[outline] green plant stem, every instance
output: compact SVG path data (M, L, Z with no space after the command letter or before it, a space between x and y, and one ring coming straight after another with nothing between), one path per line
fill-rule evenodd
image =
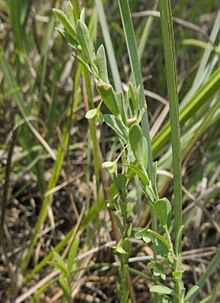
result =
M132 22L131 17L129 5L127 0L118 0L120 11L122 21L124 29L127 47L131 66L132 71L132 75L136 86L140 86L140 101L139 105L140 109L147 106L146 105L144 93L144 88L142 80L142 76L140 64L138 54L135 36ZM145 112L142 119L141 123L143 128L144 135L147 140L148 144L148 169L151 180L154 180L153 175L153 161L151 145L150 139L149 124L148 119L147 112Z
M180 134L179 111L179 103L177 89L176 73L175 54L174 37L172 19L171 5L170 0L166 1L160 0L159 5L161 16L161 22L163 42L166 75L168 92L170 111L171 136L172 150L173 163L174 183L174 206L175 228L175 237L179 229L182 224L182 188L181 165L181 157ZM181 243L177 250L181 254Z
M147 105L145 100L144 91L141 68L140 64L135 36L128 0L118 0L119 7L123 26L125 35L128 52L133 77L135 85L140 87L139 109L146 107L147 109ZM143 115L141 123L144 135L147 141L148 147L148 170L151 181L154 189L156 187L154 175L152 150L151 145L149 126L147 111ZM153 230L157 230L157 223L155 218L152 223ZM157 300L157 295L154 295L154 302L158 301ZM154 246L154 256L156 259L156 250Z

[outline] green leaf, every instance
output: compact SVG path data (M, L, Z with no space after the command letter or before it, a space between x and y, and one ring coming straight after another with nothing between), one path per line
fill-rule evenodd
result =
M147 229L147 233L148 233L154 237L155 239L160 240L158 241L165 245L166 249L168 250L170 249L170 245L161 235L154 231L150 229Z
M122 120L125 126L126 124L127 126L127 121L125 109L125 103L124 94L121 92L117 92L115 93L116 97L117 103L119 110L119 112L121 116Z
M151 188L149 187L151 186L146 186L142 181L141 183L141 188L144 194L147 198L151 206L153 206L155 202L156 198L156 197Z
M137 166L136 166L132 164L126 164L126 165L129 169L140 177L141 181L141 186L142 190L152 206L157 198L157 197L154 192L150 182L149 178L145 169L142 169Z
M105 115L104 116L104 120L107 125L112 128L115 132L123 141L127 142L128 137L127 134L127 130L122 121L118 118L112 115L108 114L107 114Z
M120 115L119 114L119 108L117 104L117 100L116 95L111 85L102 81L103 80L99 80L98 82L97 80L96 86L97 90L103 101L107 107L110 111L112 113L116 116Z
M60 255L56 252L54 252L54 257L56 261L57 262L50 262L50 264L52 264L62 271L62 272L67 278L69 275L66 264L65 263Z
M128 218L131 214L133 209L133 205L131 203L127 203L126 210L126 217Z
M94 47L91 41L88 29L86 25L80 20L78 20L76 29L77 37L79 41L82 48L82 50L86 58L91 65L94 66L94 60L95 56Z
M72 301L71 288L70 290L69 284L67 278L62 275L60 275L59 278L59 283L61 288L62 288L64 295L64 296L68 303L71 303Z
M123 254L123 261L126 265L127 262L128 264L129 258L131 254L132 247L130 239L126 238L122 240L122 246L124 250L126 253L127 254Z
M53 13L58 21L62 24L67 31L73 38L74 39L76 40L76 33L74 28L70 21L65 14L60 10L55 8L51 10L53 11Z
M126 164L127 167L136 174L137 174L146 186L149 186L150 185L150 181L146 171L145 171L138 167L132 164Z
M85 10L84 7L81 11L80 16L80 21L84 23L85 23Z
M138 239L142 239L145 229L142 229L138 230L135 234L135 238Z
M148 147L146 139L143 134L141 127L137 124L136 123L132 125L129 131L129 142L132 150L137 160L141 162L144 166L145 168L147 167L148 157Z
M148 228L143 228L145 229L142 229L136 232L135 234L135 238L138 239L142 239L146 244L147 242L147 244L151 242L152 240L151 236L147 233Z
M173 290L163 285L155 285L150 288L150 292L158 293L159 294L168 295L172 294Z
M165 272L166 274L166 268L165 268L163 263L160 264L156 262L152 261L150 264L150 267L153 271L154 276L159 277L161 277L164 281L166 277Z
M91 120L89 119L93 119L97 114L97 109L92 109L90 110L86 113L85 118Z
M198 292L199 290L199 286L195 285L187 292L187 293L185 297L185 300L184 301L188 302L186 301L190 300L191 297L195 295L194 294Z
M119 243L118 241L118 244L114 247L113 248L115 252L116 253L120 255L127 255L127 253L124 249L122 245L122 244L121 240Z
M126 187L129 180L127 176L123 174L119 174L113 178L113 181L118 191L119 192L120 192L124 191Z
M79 41L75 40L74 39L67 31L63 30L57 28L57 31L65 38L69 45L71 47L75 50L78 50L78 42Z
M175 249L176 255L178 255L180 250L182 239L182 233L184 226L185 225L181 225L178 230L176 235L175 244Z
M66 14L70 22L74 28L75 31L75 20L73 12L73 7L71 2L69 0L66 5Z
M163 244L165 243L159 240L157 239L159 238L155 238L154 240L155 246L155 250L157 251L157 255L161 255L162 257L167 258L169 257L169 250L167 246L168 245Z
M172 271L172 275L174 278L178 278L181 277L183 272L181 271L174 271L173 273Z
M129 82L127 96L131 112L132 117L136 117L137 118L138 111L139 105L139 99L140 87L136 88L131 82Z
M70 274L73 266L76 262L76 255L79 243L79 236L77 236L73 242L71 247L69 251L68 258L67 266L68 270L68 271Z
M154 211L158 219L162 225L162 226L166 225L167 227L168 223L168 220L170 216L171 208L171 206L169 200L167 198L164 198L157 200L154 205Z
M128 224L128 225L126 233L126 234L129 239L131 237L133 228L132 223Z
M107 69L107 65L106 58L105 49L103 45L101 45L98 50L96 56L95 61L94 61L99 73L100 78L104 81L102 82L104 82L109 84L108 73Z
M131 253L131 242L128 238L125 238L124 240L123 238L122 245L123 248L129 256Z
M107 161L103 163L102 162L102 167L108 169L110 174L115 174L117 171L117 163L114 161Z

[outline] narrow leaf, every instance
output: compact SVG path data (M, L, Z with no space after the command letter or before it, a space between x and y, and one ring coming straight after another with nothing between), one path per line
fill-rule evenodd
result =
M170 249L170 245L161 235L154 231L150 229L147 229L147 233L148 233L153 236L153 237L157 239L161 242L166 246L168 250Z
M127 176L123 174L118 174L117 176L113 178L113 181L118 191L119 192L123 192L121 191L125 190L126 187L129 180Z
M150 288L150 292L158 293L159 294L168 295L172 294L173 290L165 286L161 285L155 285Z
M127 132L126 128L120 119L112 115L108 114L107 114L105 115L104 116L104 120L107 125L112 128L119 137L123 140L127 142L127 137L128 139Z
M70 273L74 264L76 261L76 256L79 243L79 236L77 236L73 242L68 255L68 264L67 262L68 266L67 266L68 268L68 272Z
M139 177L143 182L146 186L149 186L150 185L150 181L147 175L146 171L144 171L138 167L134 165L130 164L125 165L130 169L136 174L139 176Z
M187 293L185 297L185 300L186 302L199 291L199 287L196 285L194 285Z
M125 103L124 94L121 92L117 92L115 93L118 106L121 117L124 124L126 125L128 124L127 121L125 109Z
M72 301L71 291L69 286L68 281L62 274L59 278L59 283L61 288L62 288L64 295L64 296L68 303L71 303Z
M131 112L132 117L137 117L138 110L139 106L139 99L140 87L136 88L130 81L129 83L127 95L128 100Z
M103 80L99 80L98 82L97 80L96 86L97 90L101 97L103 101L110 111L112 113L117 116L119 115L119 108L117 104L117 99L114 91L111 85L102 81Z
M94 66L94 58L95 56L94 47L91 41L88 29L86 25L80 20L78 20L77 23L76 34L77 32L77 37L79 41L82 48L83 53L85 54L86 58L91 65Z
M69 1L68 0L66 7L66 14L68 18L74 29L75 31L75 20L73 12L73 7L71 2Z
M169 200L167 198L163 198L158 200L157 200L154 205L154 211L158 219L162 225L162 226L165 225L167 226L168 224L168 218L170 217L171 207Z
M73 38L74 39L76 39L76 33L74 28L70 21L65 14L60 10L55 8L51 10L53 11L53 13L58 21L62 24L67 31Z
M145 168L147 167L148 157L148 147L146 139L143 134L141 127L137 124L136 123L132 125L129 132L129 142L132 150L137 160L141 162L143 164Z
M185 225L181 225L178 230L177 232L175 241L176 245L175 250L177 255L178 255L179 247L181 246L182 238L182 233L184 226Z
M105 49L103 45L101 45L98 50L96 56L95 60L95 64L98 70L100 78L106 83L109 83L108 75L107 66L106 58Z
M57 265L57 267L62 271L64 275L68 277L68 273L66 265L61 256L56 252L54 252L54 258L56 259L58 267Z

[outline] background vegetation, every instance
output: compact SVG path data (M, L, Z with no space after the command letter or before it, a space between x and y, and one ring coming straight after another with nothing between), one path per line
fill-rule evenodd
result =
M115 161L123 150L120 137L106 124L84 118L87 112L101 103L92 76L87 75L79 59L73 56L73 50L59 32L63 29L52 13L52 7L65 11L66 1L0 0L0 139L1 229L0 302L62 302L69 299L69 288L74 302L118 302L120 287L116 290L118 278L123 279L123 272L119 270L120 250L117 246L113 223L121 216L107 211L107 206L111 206L114 190L110 173L101 167L103 162ZM190 302L219 302L220 279L218 273L220 258L219 248L220 148L220 102L219 98L220 76L219 62L220 48L220 17L218 0L196 1L172 1L177 69L177 87L180 103L181 147L183 189L183 239L182 243L183 281L187 292L196 283L201 289L194 293ZM163 42L157 1L140 1L129 1L141 65L144 93L146 98L153 158L157 163L157 192L160 197L167 197L173 203L173 172L170 134L168 96L164 62ZM85 10L85 21L96 52L101 44L105 45L109 80L116 91L124 91L126 96L129 80L137 85L131 76L133 71L117 1L97 1L84 1L73 1L74 12ZM168 267L151 266L154 246L148 245L132 234L130 238L132 249L128 259L130 274L124 281L128 282L129 294L133 302L161 302L149 290L155 282L162 283L164 274L168 275L165 281L166 286L173 286ZM134 230L156 224L148 199L141 190L141 180L133 174L126 189L126 199L132 209L128 220ZM118 162L118 170L123 172L123 153ZM170 233L173 239L174 215L172 211ZM100 108L103 114L109 113L106 103ZM163 228L159 224L158 232L163 235ZM88 80L91 85L90 94L88 90Z

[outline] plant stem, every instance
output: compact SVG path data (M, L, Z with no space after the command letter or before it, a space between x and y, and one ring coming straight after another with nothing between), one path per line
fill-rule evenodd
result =
M140 87L139 110L147 106L145 99L144 92L144 88L142 79L142 75L140 63L135 36L128 0L118 0L119 7L122 21L125 35L128 52L133 77L135 85ZM153 160L151 144L149 126L147 111L143 115L141 123L144 135L147 141L148 145L148 171L150 179L154 188L156 187L154 175ZM152 223L153 230L157 230L157 223L155 218ZM155 303L157 300L157 294L155 294L153 299ZM156 249L154 246L154 258L156 258Z
M172 150L173 163L174 183L174 206L175 228L175 239L179 229L182 224L182 188L181 165L181 156L180 135L179 112L179 105L177 89L176 73L175 54L174 37L172 19L171 5L170 0L164 1L165 0L160 0L159 5L161 16L161 22L163 42L166 75L169 101L170 111L171 136ZM179 245L176 243L179 247L175 249L181 254L181 240Z
M140 93L139 110L146 106L144 94L144 89L140 64L138 54L135 36L132 22L131 17L129 5L127 0L118 0L120 11L122 21L124 29L127 47L131 66L132 71L132 75L136 86L140 86ZM150 179L153 181L154 180L153 175L153 161L149 129L149 124L148 119L147 112L145 112L141 122L145 138L147 139L148 145L148 167Z

